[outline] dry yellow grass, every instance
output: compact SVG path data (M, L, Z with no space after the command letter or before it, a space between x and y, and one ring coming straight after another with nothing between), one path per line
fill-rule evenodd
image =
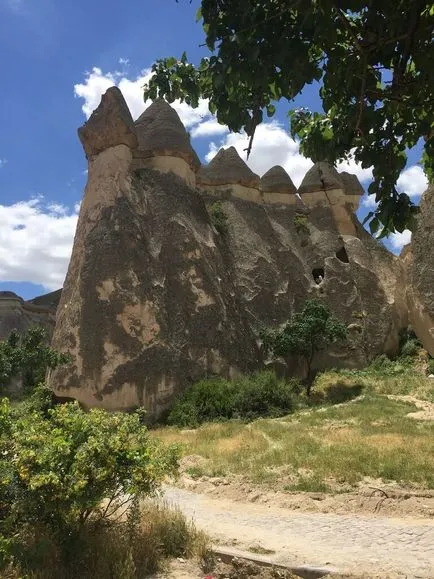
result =
M395 481L404 485L412 484L425 488L434 488L434 422L416 420L408 416L416 407L407 401L389 399L386 394L417 394L425 400L432 400L434 386L431 380L410 373L394 377L352 372L347 374L328 372L319 377L315 386L317 400L343 399L347 402L300 410L282 419L262 419L249 424L233 422L205 424L196 430L181 430L174 428L164 428L154 431L154 435L167 441L183 443L185 455L199 455L206 459L203 464L190 468L191 475L241 475L253 482L299 490L328 490L325 481L336 481L345 486L355 485L367 477L380 478Z

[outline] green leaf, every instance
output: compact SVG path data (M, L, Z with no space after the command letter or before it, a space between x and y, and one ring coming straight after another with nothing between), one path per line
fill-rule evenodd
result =
M275 113L276 111L276 107L273 105L271 104L266 107L268 117L272 117Z

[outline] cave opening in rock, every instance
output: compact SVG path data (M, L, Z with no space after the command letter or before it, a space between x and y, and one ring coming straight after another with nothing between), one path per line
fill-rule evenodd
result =
M314 280L316 284L320 284L323 281L324 277L324 268L314 268L312 271L312 275Z
M349 259L345 247L341 247L336 253L336 257L342 262L345 263L349 263Z

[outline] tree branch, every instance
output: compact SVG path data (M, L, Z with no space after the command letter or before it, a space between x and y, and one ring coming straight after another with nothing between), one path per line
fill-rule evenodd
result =
M362 74L363 74L362 78L360 94L359 99L359 111L357 120L355 128L355 131L360 134L364 134L363 133L360 128L364 110L365 96L366 91L367 69L367 57L364 52L362 63Z

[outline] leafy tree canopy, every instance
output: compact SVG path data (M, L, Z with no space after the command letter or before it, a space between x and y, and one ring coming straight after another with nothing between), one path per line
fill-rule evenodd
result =
M306 362L308 373L308 394L310 390L310 383L312 376L312 364L314 356L317 352L336 342L345 340L347 333L346 326L334 317L328 306L317 300L307 300L301 312L295 313L282 329L275 331L266 331L262 333L262 337L265 351L270 352L276 356L285 356L290 353L302 356Z
M206 46L212 54L195 65L189 62L185 52L180 59L172 57L159 60L153 65L154 75L144 90L144 99L162 97L171 102L178 98L196 108L200 98L209 99L209 110L233 131L244 130L251 137L248 153L251 147L255 130L265 114L271 118L275 113L275 102L282 99L293 100L309 84L321 80L320 94L324 113L312 112L306 109L290 110L291 134L301 139L301 152L315 161L325 160L334 163L351 155L365 168L373 166L373 181L368 189L379 203L377 211L368 215L372 232L380 230L383 236L413 226L416 209L406 193L397 193L396 182L407 161L407 150L424 138L423 166L430 180L434 177L434 54L432 47L434 27L434 4L427 0L316 0L309 2L300 0L202 0L197 17L203 24Z

